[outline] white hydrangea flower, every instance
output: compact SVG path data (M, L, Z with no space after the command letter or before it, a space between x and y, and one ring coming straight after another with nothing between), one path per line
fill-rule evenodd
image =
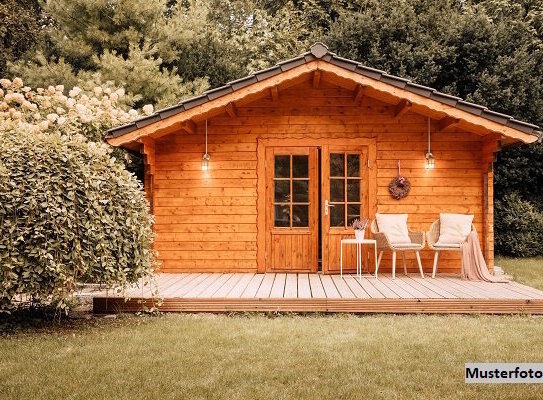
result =
M41 95L44 93L44 89L39 87L40 88L37 88L36 92Z
M16 88L22 88L24 85L22 79L18 77L16 77L15 79L14 77L13 83Z
M8 79L0 79L0 85L4 88L9 88L11 85L11 81Z
M138 116L138 112L134 109L130 109L128 113L130 117L136 117Z
M55 88L57 92L63 93L64 89L64 85L57 85Z
M22 113L19 111L15 111L15 109L13 113L11 113L12 117L14 120L18 120L22 118Z
M49 121L47 120L42 120L38 125L41 131L46 131L49 127Z
M87 112L87 108L82 104L79 104L79 103L75 105L75 110L76 108L77 113L81 115L86 113Z
M69 92L69 97L74 98L78 96L81 93L82 89L76 86L74 86Z
M53 94L52 95L56 93L56 90L54 86L50 85L47 90L49 94Z
M102 88L100 87L96 87L93 89L95 96L99 97L102 93Z
M63 125L65 124L67 119L65 118L67 117L61 116L57 119L58 126L59 125Z
M59 115L55 113L51 113L46 116L47 120L48 120L53 123L54 122L58 119Z
M111 88L108 87L104 89L104 93L108 95L110 95L112 92Z
M142 109L145 114L149 116L150 115L153 113L153 106L150 104L145 104Z
M73 108L75 104L75 100L73 98L69 98L66 102L66 105L68 109L69 109Z
M56 109L56 113L60 115L65 113L66 111L65 109L61 107L57 107Z
M118 88L115 92L119 97L123 97L125 94L125 89L123 88Z

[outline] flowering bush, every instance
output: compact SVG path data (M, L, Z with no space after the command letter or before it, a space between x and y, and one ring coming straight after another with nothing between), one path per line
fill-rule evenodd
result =
M137 110L128 107L134 101L134 97L126 95L124 89L112 87L111 83L85 90L79 87L74 87L66 93L64 86L60 85L33 90L24 84L20 77L12 80L0 79L0 132L10 129L16 129L36 133L44 132L46 133L59 132L63 134L81 134L93 141L101 141L108 128L128 123L141 116ZM147 105L142 108L145 116L153 113L153 105Z
M54 304L63 310L78 281L125 285L153 272L152 233L152 218L141 184L111 153L111 147L100 141L105 127L130 121L140 114L134 110L124 111L122 104L124 96L122 89L96 87L92 93L76 87L65 94L62 86L33 90L24 86L21 79L10 81L3 78L0 82L0 312L8 311L14 307L13 300L20 295L31 298L34 304ZM152 107L146 107L146 112L152 112Z

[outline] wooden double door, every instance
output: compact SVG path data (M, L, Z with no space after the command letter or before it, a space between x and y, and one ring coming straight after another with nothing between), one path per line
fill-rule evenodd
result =
M342 238L353 237L352 222L355 218L368 217L368 147L362 146L321 145L321 146L266 147L265 156L266 194L265 198L266 226L266 242L265 259L266 271L317 272L320 268L325 273L339 272L340 254L340 242ZM346 246L344 250L344 267L347 271L355 268L356 263L354 246Z

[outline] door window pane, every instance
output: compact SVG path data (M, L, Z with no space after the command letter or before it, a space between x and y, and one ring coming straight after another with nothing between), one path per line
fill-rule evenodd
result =
M275 178L289 178L290 176L290 156L288 155L277 155L276 157L275 155L274 170L274 174Z
M309 227L309 205L293 205L292 214L292 227Z
M274 183L274 200L277 204L278 203L290 202L290 181L288 180L275 180Z
M306 155L293 155L292 160L292 167L293 177L296 178L307 178L308 176L308 156Z
M359 218L360 218L360 205L358 204L348 204L347 209L347 226L351 226L354 219Z
M329 208L330 214L330 226L333 227L344 227L345 223L345 213L344 204L339 204L332 206Z
M344 170L345 172L344 163L344 153L331 153L330 156L330 176L339 177L344 176Z
M356 179L351 179L347 180L347 198L349 202L359 202L360 200L360 180Z
M308 202L309 200L309 191L308 187L309 181L307 180L300 180L298 181L293 181L293 202Z
M350 177L359 177L360 175L360 156L357 154L351 154L347 155L347 176Z
M330 179L330 201L333 202L344 202L345 200L345 191L344 193L345 187L345 183L344 179Z
M277 227L290 227L290 206L288 205L275 205L274 208L274 226Z

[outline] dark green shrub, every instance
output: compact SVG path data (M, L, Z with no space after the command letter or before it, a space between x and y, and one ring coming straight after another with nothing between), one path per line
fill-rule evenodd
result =
M109 284L124 284L137 281L140 277L151 272L153 268L151 217L141 185L123 166L108 154L108 146L89 142L81 135L71 136L57 134L29 133L19 130L8 130L0 133L0 271L1 275L0 312L11 310L14 297L22 294L38 304L53 304L64 309L77 283L82 281Z
M516 193L506 195L501 199L495 201L495 247L496 253L503 255L519 257L528 257L543 254L543 213L536 208L531 202L524 200Z

